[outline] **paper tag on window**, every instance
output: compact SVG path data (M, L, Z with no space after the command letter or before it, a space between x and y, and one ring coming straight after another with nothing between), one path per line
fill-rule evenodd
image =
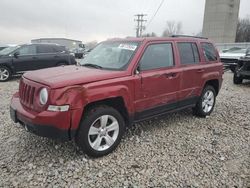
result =
M137 46L136 45L126 44L120 44L118 47L118 48L123 49L134 51L135 50Z

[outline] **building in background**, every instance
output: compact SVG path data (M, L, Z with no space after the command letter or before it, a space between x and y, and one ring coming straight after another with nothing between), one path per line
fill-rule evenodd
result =
M70 39L62 38L41 38L39 39L35 39L31 40L31 43L49 43L58 44L66 47L70 52L74 53L75 57L80 58L82 58L85 52L85 47L82 41Z
M218 43L231 43L235 42L236 34L238 19L240 3L240 0L206 0L205 10L202 35L209 38L215 42Z

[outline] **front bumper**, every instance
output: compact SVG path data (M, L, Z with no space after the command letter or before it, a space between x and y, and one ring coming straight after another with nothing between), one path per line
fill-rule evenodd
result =
M26 130L35 134L39 136L62 140L62 141L66 141L71 140L71 135L75 135L75 130L71 130L70 127L70 111L64 112L51 112L49 111L35 112L31 110L24 107L20 102L19 98L17 97L13 97L11 101L10 110L10 115L12 120L16 123L20 123Z

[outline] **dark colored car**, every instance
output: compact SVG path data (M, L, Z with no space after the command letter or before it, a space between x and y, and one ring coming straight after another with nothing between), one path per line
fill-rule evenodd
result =
M6 48L8 47L4 46L0 46L0 51L1 51Z
M187 108L193 108L193 113L198 116L205 117L213 111L216 99L222 84L223 65L220 61L219 55L213 44L208 40L203 38L181 37L172 37L168 38L142 38L111 40L101 43L97 46L82 60L78 66L58 67L25 73L20 81L19 91L12 96L10 111L12 120L21 124L29 131L41 136L66 140L74 140L87 154L96 157L105 155L113 151L120 142L126 126L163 114Z
M28 44L26 45L14 46L3 49L0 53L0 81L6 81L10 79L12 75L13 75L27 71L40 69L58 66L63 65L71 65L76 64L75 58L66 50L64 46L53 44Z
M242 83L244 79L246 79L250 80L250 48L248 48L246 52L246 53L245 57L242 58L238 61L237 66L234 73L234 77L233 80L234 84L240 84Z
M224 70L229 69L233 72L235 72L236 67L238 63L241 58L245 57L245 56L247 49L245 48L239 48L235 47L233 48L232 48L225 52L221 53L220 54L220 58L224 65Z

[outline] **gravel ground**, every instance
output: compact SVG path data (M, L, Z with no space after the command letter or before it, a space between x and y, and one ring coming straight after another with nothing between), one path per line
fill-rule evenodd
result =
M250 82L237 86L232 84L232 73L224 73L224 80L223 87L217 99L215 110L209 118L196 118L192 116L191 109L167 115L162 118L158 118L138 124L127 130L123 140L115 152L102 158L94 159L88 157L76 148L74 142L63 143L36 136L27 132L9 119L9 102L13 93L18 87L18 78L7 83L0 83L0 117L1 122L0 129L0 187L60 187L64 186L81 187L250 187Z

